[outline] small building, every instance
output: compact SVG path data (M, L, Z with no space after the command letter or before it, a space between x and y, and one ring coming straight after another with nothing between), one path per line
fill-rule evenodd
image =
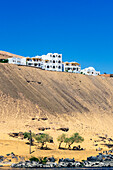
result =
M13 57L12 58L8 58L8 63L11 64L24 65L26 65L26 58L25 57L21 58Z
M95 76L100 75L100 71L96 71L93 67L89 67L81 70L81 74L87 75L91 75Z
M79 63L75 62L63 62L63 71L65 72L76 73L80 73L81 71L81 65Z

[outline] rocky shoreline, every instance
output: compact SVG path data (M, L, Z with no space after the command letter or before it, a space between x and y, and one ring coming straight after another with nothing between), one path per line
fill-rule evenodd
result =
M24 162L22 161L18 163L15 163L11 164L11 167L14 168L66 168L70 167L69 168L73 167L77 168L75 167L94 168L92 167L96 168L109 167L113 167L113 155L111 153L113 152L112 150L108 152L112 152L110 153L99 153L98 155L94 157L95 156L88 157L87 160L85 160L81 161L83 162L75 161L74 157L73 159L65 158L67 159L59 159L58 163L54 162L56 161L54 157L48 158L47 159L46 163L39 162L35 161L24 161Z

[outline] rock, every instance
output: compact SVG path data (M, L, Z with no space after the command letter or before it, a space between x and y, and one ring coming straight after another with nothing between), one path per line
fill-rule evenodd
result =
M38 118L32 118L32 120L36 120Z
M18 137L18 133L9 133L8 135L12 137Z
M60 129L56 129L59 130L66 132L69 131L69 128L58 128Z
M48 120L48 118L46 118L42 117L44 118L39 118L38 121L42 120L46 121L44 120Z
M36 82L39 84L41 84L41 82Z
M47 161L51 162L55 162L55 158L53 157L51 157L47 159L49 160Z
M50 127L47 128L41 127L37 129L43 131L51 129Z
M23 132L19 132L18 135L18 137L24 138L24 133Z

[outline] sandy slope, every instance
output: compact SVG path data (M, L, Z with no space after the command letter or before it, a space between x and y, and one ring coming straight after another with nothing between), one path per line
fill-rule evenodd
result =
M95 149L102 146L99 144L98 146L94 146L94 141L97 137L97 133L103 136L108 133L108 137L113 137L113 133L112 129L113 125L113 78L109 78L88 76L78 74L54 72L46 71L35 68L5 64L0 64L0 134L1 132L0 138L1 140L8 139L8 135L5 139L4 135L9 132L27 131L30 129L37 133L42 131L37 130L40 127L50 127L51 129L43 132L48 133L54 137L54 143L49 146L54 149L53 153L57 156L72 154L71 157L73 157L75 153L71 153L72 151L62 151L59 153L57 140L57 136L63 133L60 131L56 130L61 127L68 127L69 131L64 133L70 135L75 132L79 132L86 140L80 145L86 149L85 153L95 151ZM36 154L42 152L42 154L51 153L52 156L52 152L46 151L47 152L40 151L33 153ZM49 120L37 120L42 117L46 117ZM33 121L32 118L37 118ZM91 137L94 140L90 140ZM4 150L4 154L7 152ZM16 148L14 151L16 152ZM26 154L26 152L22 154Z
M0 51L0 59L5 59L14 57L23 58L22 56L14 54L7 52L3 51Z

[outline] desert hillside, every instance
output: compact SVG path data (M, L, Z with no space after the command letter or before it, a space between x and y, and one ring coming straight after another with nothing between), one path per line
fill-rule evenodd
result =
M109 137L113 137L113 133L112 129L113 125L113 78L96 76L98 77L91 76L87 76L73 73L55 72L41 70L37 68L33 68L24 66L20 66L8 64L0 64L0 133L6 133L13 132L26 131L31 130L35 132L42 132L37 128L49 128L43 132L48 133L54 137L55 142L53 147L57 148L57 136L64 132L56 129L63 128L69 128L69 131L63 133L71 134L75 132L79 132L83 136L85 140L82 145L86 148L91 149L93 148L93 144L89 139L94 137L98 134L103 135L107 134ZM42 118L47 118L44 120L40 119Z
M23 58L22 56L14 54L8 52L2 51L0 51L0 59L6 59L14 57Z

